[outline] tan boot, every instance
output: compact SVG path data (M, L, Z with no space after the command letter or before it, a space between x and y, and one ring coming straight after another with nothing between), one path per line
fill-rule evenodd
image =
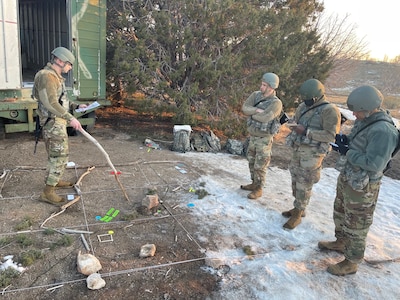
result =
M295 208L292 209L287 211L283 211L282 214L283 216L288 218L292 216L292 214L295 209ZM306 213L305 215L305 210L303 210L302 215L300 216L305 217Z
M73 187L74 183L73 182L60 180L57 184L56 187L59 188L68 188Z
M262 195L262 187L259 185L257 185L255 189L249 194L248 195L247 197L250 199L256 199L261 197Z
M345 248L345 243L344 239L338 239L335 241L320 241L318 244L318 248L321 250L329 250L336 251L340 253L343 253Z
M358 269L358 265L349 261L349 260L346 259L336 264L330 265L328 266L327 271L332 274L338 276L342 276L356 273Z
M49 203L57 206L61 206L67 203L67 201L55 193L55 188L54 186L46 185L39 199L41 201Z
M253 182L251 184L243 185L240 186L241 189L250 191L254 191L256 189L257 185Z
M294 208L290 218L283 226L285 228L289 229L293 229L301 223L302 213L305 211L295 208Z

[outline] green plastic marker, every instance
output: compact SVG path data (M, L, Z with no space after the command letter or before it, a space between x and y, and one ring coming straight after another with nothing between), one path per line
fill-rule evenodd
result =
M110 208L106 214L108 216L112 214L115 209L114 208Z
M119 210L115 210L111 217L114 218L118 215L120 211Z

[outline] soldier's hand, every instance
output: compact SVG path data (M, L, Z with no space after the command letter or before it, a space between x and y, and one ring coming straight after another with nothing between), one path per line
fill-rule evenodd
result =
M83 130L83 129L80 122L77 119L73 118L70 122L70 126L76 130L80 131Z
M299 124L297 126L292 129L299 135L305 135L306 133L306 129L303 125Z

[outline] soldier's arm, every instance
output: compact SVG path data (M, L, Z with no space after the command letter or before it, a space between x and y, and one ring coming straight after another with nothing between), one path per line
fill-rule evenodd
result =
M282 103L279 99L275 99L264 111L256 114L252 117L253 119L262 123L267 123L279 117L281 113L283 108Z
M55 76L48 74L47 76L43 76L39 82L37 87L38 89L39 98L42 103L50 112L56 116L64 119L70 121L75 118L59 103L58 94L58 84L59 86L58 80Z
M242 112L247 116L251 116L255 114L257 109L254 105L255 103L256 93L258 92L253 92L246 100L243 104L242 107Z
M339 133L340 127L340 122L341 118L340 113L336 106L329 104L326 108L322 110L321 115L322 120L322 124L323 130L318 130L310 128L308 130L307 136L312 139L316 141L323 142L333 142L335 139L335 134Z

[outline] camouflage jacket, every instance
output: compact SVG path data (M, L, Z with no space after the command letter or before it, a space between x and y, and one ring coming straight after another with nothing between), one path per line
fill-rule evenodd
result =
M306 129L306 135L299 135L293 130L286 139L289 146L293 146L308 145L317 148L319 153L327 153L330 149L329 143L335 141L335 135L340 131L340 113L336 106L328 102L324 96L311 107L306 106L304 102L301 103L297 109L294 118L296 123L303 125Z
M383 171L391 157L393 151L397 144L398 136L397 128L393 125L386 121L376 122L378 120L383 120L392 121L390 114L385 111L381 110L362 120L356 120L351 132L348 136L349 144L349 149L346 155L346 162L342 171L350 185L356 190L361 190L370 181L375 181L380 180L383 175Z
M69 122L70 120L74 118L69 112L69 102L66 96L64 78L55 71L49 62L46 66L35 75L33 93L34 98L38 100L38 113L39 114L41 126L46 122L47 118L51 118L58 117L64 119ZM61 96L62 104L59 101Z
M245 115L248 116L247 120L247 124L248 132L253 136L263 137L275 134L279 131L280 124L279 122L279 118L282 113L282 108L283 106L281 100L277 97L275 92L269 98L264 98L261 91L256 91L251 94L247 99L242 106L242 110ZM260 113L256 112L257 108L265 110Z

